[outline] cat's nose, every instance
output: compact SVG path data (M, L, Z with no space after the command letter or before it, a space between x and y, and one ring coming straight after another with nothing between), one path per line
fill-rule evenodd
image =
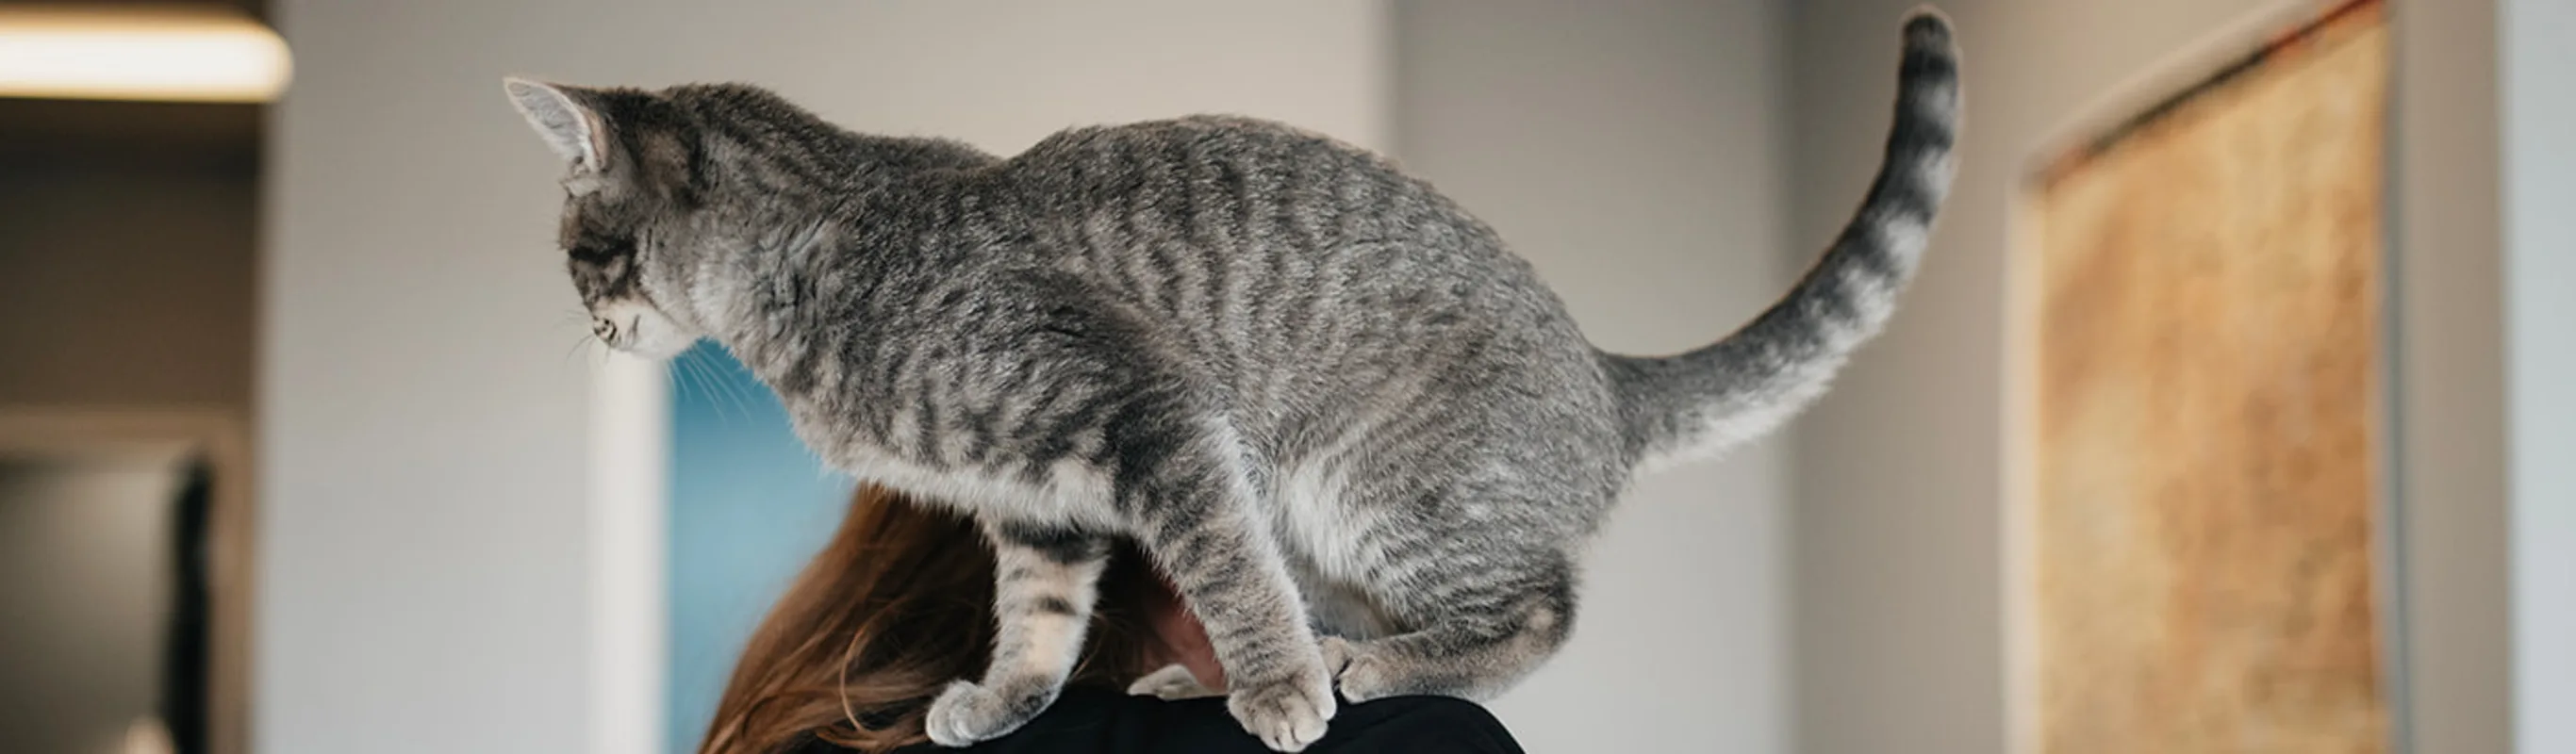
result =
M617 331L616 325L612 322L605 320L595 320L593 330L594 335L605 342L613 342Z

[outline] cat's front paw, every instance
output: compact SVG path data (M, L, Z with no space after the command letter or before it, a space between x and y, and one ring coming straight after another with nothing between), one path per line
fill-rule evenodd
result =
M954 748L963 747L1000 737L1018 729L1041 713L1055 696L1053 688L1035 687L1004 694L969 681L959 680L950 684L930 706L925 719L925 733L939 746Z
M1328 675L1318 662L1276 681L1236 684L1228 699L1228 709L1246 730L1262 740L1267 747L1277 752L1299 752L1323 736L1336 708Z

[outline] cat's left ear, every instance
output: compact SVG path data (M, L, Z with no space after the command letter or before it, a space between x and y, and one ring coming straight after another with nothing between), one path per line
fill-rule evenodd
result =
M606 128L598 113L583 103L577 89L509 76L504 82L506 91L515 106L550 147L568 162L575 176L595 176L605 169L608 148Z

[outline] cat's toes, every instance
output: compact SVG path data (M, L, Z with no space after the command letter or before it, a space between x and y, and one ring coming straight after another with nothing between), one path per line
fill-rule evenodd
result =
M1139 679L1128 688L1127 694L1138 696L1152 696L1167 700L1176 700L1220 696L1222 692L1210 689L1199 682L1186 666L1179 664L1172 664Z
M959 680L950 684L928 709L925 721L925 733L939 746L954 748L967 746L1006 735L1030 721L1052 701L1053 694L1043 689L1033 689L1011 694L1002 694L969 681Z
M1324 669L1328 676L1337 678L1353 656L1358 653L1357 646L1352 642L1337 636L1324 636L1320 642L1320 648L1324 663Z
M1318 666L1288 678L1266 683L1245 684L1237 687L1229 696L1228 708L1240 723L1272 750L1280 752L1299 752L1323 736L1336 708L1328 677Z
M1387 661L1368 652L1365 646L1329 636L1323 643L1323 654L1333 675L1335 687L1343 698L1354 704L1396 695L1397 673Z

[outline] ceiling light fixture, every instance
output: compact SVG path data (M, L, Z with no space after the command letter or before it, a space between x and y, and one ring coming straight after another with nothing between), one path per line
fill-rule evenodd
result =
M0 6L0 97L215 102L267 102L283 91L292 73L288 47L275 33L249 18L215 9Z

